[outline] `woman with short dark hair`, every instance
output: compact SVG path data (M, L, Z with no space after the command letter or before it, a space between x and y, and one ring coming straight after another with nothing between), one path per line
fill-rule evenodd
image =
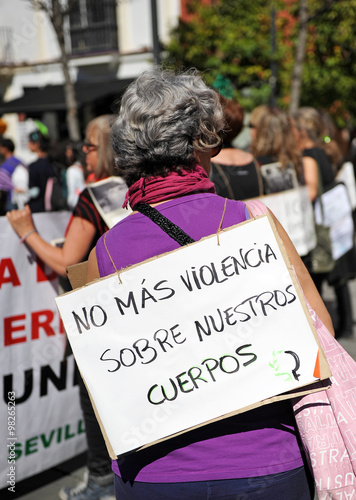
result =
M200 76L194 72L176 75L172 72L156 69L143 73L127 90L122 99L120 111L112 127L112 139L116 164L129 187L126 200L134 212L118 223L101 238L89 256L87 282L180 247L178 242L145 214L152 212L166 217L194 240L215 234L222 220L222 229L249 219L250 215L244 203L217 196L209 177L211 157L220 147L220 135L224 127L223 113L216 92L205 85ZM313 497L309 487L298 440L296 425L289 402L277 402L195 429L173 438L120 457L112 463L115 474L115 491L117 499L153 499L182 498L186 499L249 498L273 499L286 497L286 491L289 500L309 500ZM295 249L278 221L274 219L307 298L323 321L332 329L330 317Z
M210 178L214 183L217 194L231 199L240 200L244 200L257 197L263 195L262 182L259 166L251 153L244 151L233 146L233 141L243 129L244 111L241 105L235 99L228 99L220 95L219 98L223 110L225 122L225 128L222 134L222 149L218 155L212 160Z

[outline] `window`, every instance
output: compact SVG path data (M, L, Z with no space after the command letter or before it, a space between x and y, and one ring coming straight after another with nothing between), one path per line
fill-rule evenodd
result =
M77 55L103 51L112 50L118 50L117 30L116 9L116 0L79 0L74 5L70 13L70 31L72 51L72 55Z
M6 63L10 63L14 62L14 54L12 42L13 38L13 32L12 28L0 26L0 62L5 64Z

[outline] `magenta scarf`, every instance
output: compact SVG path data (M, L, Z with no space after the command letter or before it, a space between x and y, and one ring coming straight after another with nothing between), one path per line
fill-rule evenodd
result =
M194 170L186 170L182 169L179 173L174 171L165 177L161 176L146 178L141 178L132 185L126 193L125 200L122 207L127 209L128 203L133 210L138 203L146 203L151 204L194 193L205 192L215 193L215 188L204 169L197 164Z

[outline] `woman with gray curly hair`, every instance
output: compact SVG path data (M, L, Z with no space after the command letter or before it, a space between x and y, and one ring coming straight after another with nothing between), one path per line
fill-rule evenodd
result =
M173 170L179 172L183 168L191 171L196 168L197 160L196 155L221 145L220 133L225 125L217 94L205 86L200 78L192 72L177 76L166 72L159 80L156 73L148 72L137 79L136 83L128 88L123 98L120 114L114 122L112 128L112 143L115 154L115 162L119 169L123 169L128 186L140 179L167 175Z
M177 75L169 71L154 69L144 73L128 88L121 101L121 108L112 128L112 139L116 164L129 187L126 199L134 212L116 225L101 238L89 257L87 281L112 274L118 270L175 249L181 245L216 233L222 220L222 229L251 218L244 202L224 199L215 194L214 186L209 179L211 157L219 151L220 133L224 127L222 110L216 92L205 85L200 76L194 72ZM112 462L115 475L115 493L117 499L153 499L182 498L186 499L247 498L271 499L286 498L286 491L289 500L310 500L312 497L298 442L296 426L290 403L277 402L190 431L144 449L127 454ZM274 218L277 227L307 298L319 316L332 331L331 319L294 247L278 221ZM173 230L168 228L173 222Z

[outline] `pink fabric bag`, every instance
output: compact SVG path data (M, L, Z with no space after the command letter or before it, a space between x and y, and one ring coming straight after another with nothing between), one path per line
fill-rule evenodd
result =
M307 301L308 307L322 347L332 373L331 387L324 391L309 394L303 397L292 400L296 420L301 437L314 477L319 499L356 499L356 363L330 333L311 307Z
M356 363L331 334L306 300L310 314L320 342L332 373L331 385L329 389L292 399L294 413L305 452L315 480L319 500L333 499L342 500L350 499L356 500ZM247 207L254 216L267 213L267 207L257 199L246 203Z

